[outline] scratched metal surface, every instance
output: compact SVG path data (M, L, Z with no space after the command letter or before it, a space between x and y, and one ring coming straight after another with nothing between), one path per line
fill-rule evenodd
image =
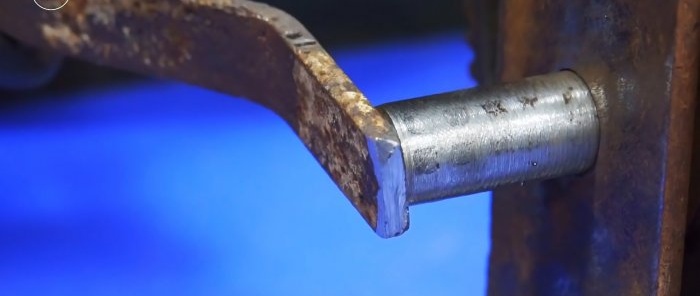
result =
M519 187L504 188L494 191L492 239L493 245L490 262L489 295L650 295L671 296L680 294L692 132L697 80L698 28L699 1L631 0L596 1L504 0L502 6L498 63L502 81L564 68L574 68L589 84L597 101L601 122L601 144L596 167L587 174Z
M568 70L545 75L530 77L520 82L435 95L391 104L381 105L379 109L387 112L396 128L401 144L406 169L407 201L412 204L424 203L491 189L507 184L515 184L576 174L587 170L594 164L598 148L599 129L594 102L586 85L577 75Z

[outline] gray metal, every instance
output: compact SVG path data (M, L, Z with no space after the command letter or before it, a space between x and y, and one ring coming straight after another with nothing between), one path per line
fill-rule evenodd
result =
M387 113L395 126L400 143L405 167L406 201L409 205L432 201L490 189L498 186L580 173L593 166L598 148L599 130L595 104L585 83L575 73L563 71L549 75L532 77L520 82L493 87L460 91L393 103L378 107Z
M377 203L377 225L374 231L380 236L386 238L398 236L408 229L409 223L408 204L406 198L406 169L404 165L403 155L398 137L395 130L390 129L378 137L374 137L367 139L370 158L380 186L376 195Z

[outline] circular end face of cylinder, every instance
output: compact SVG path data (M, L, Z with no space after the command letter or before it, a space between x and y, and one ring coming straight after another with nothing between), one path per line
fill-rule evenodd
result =
M368 139L368 146L370 154L379 186L376 196L377 204L377 224L375 231L380 237L389 238L400 235L408 229L409 225L408 203L406 201L406 181L404 161L399 140L395 133L393 133L385 137Z

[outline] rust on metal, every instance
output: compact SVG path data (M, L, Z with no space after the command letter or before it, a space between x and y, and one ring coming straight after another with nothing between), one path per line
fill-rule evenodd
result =
M493 204L492 249L489 274L489 295L679 295L681 288L681 276L686 219L692 137L698 74L698 34L700 7L695 0L611 0L607 1L501 0L500 41L497 63L500 70L500 80L511 81L527 76L563 69L573 69L586 80L596 98L601 125L601 143L596 167L585 175L499 189L494 192Z
M488 1L484 0L466 0L466 5L468 29L468 37L471 46L477 57L473 61L470 68L471 74L482 86L494 84L498 80L495 74L496 70L496 49L498 42L498 23L501 0L495 0Z
M382 138L391 130L388 121L376 110L303 26L288 14L264 4L240 0L72 0L62 10L48 12L37 8L32 1L3 1L0 5L0 30L25 43L89 61L131 71L179 80L255 101L279 114L297 133L312 153L372 228L377 229L377 195L380 188L368 151L368 142Z
M697 102L695 106L696 114L694 128L694 135L691 161L687 163L691 168L688 202L687 225L684 250L681 295L688 296L700 294L700 281L697 281L697 277L700 272L700 216L698 212L700 205L700 121L697 110L700 106ZM688 43L682 47L688 49L697 48L700 41L700 33L697 29L698 21L693 21L694 13L700 10L700 4L696 1L685 1L679 7L679 18L683 19L682 23L684 27L679 27L678 32L683 38L677 38L679 42ZM685 50L679 52L680 59L688 62L678 66L689 67L688 71L700 71L700 61L697 52ZM698 97L697 88L700 86L688 80L698 77L679 77L688 84L688 88L679 90ZM694 26L692 29L687 26Z

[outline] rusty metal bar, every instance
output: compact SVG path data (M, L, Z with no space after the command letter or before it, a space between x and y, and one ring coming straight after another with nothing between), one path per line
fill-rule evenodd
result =
M387 230L383 226L385 218L377 214L385 191L394 192L396 184L381 184L382 163L374 163L369 154L378 146L389 155L397 149L397 141L389 123L381 113L372 107L366 99L306 29L288 14L264 4L240 0L74 0L58 11L43 11L31 1L3 1L0 5L0 30L26 44L116 68L179 80L249 99L271 109L285 119L372 228L385 237L405 231L408 222Z

